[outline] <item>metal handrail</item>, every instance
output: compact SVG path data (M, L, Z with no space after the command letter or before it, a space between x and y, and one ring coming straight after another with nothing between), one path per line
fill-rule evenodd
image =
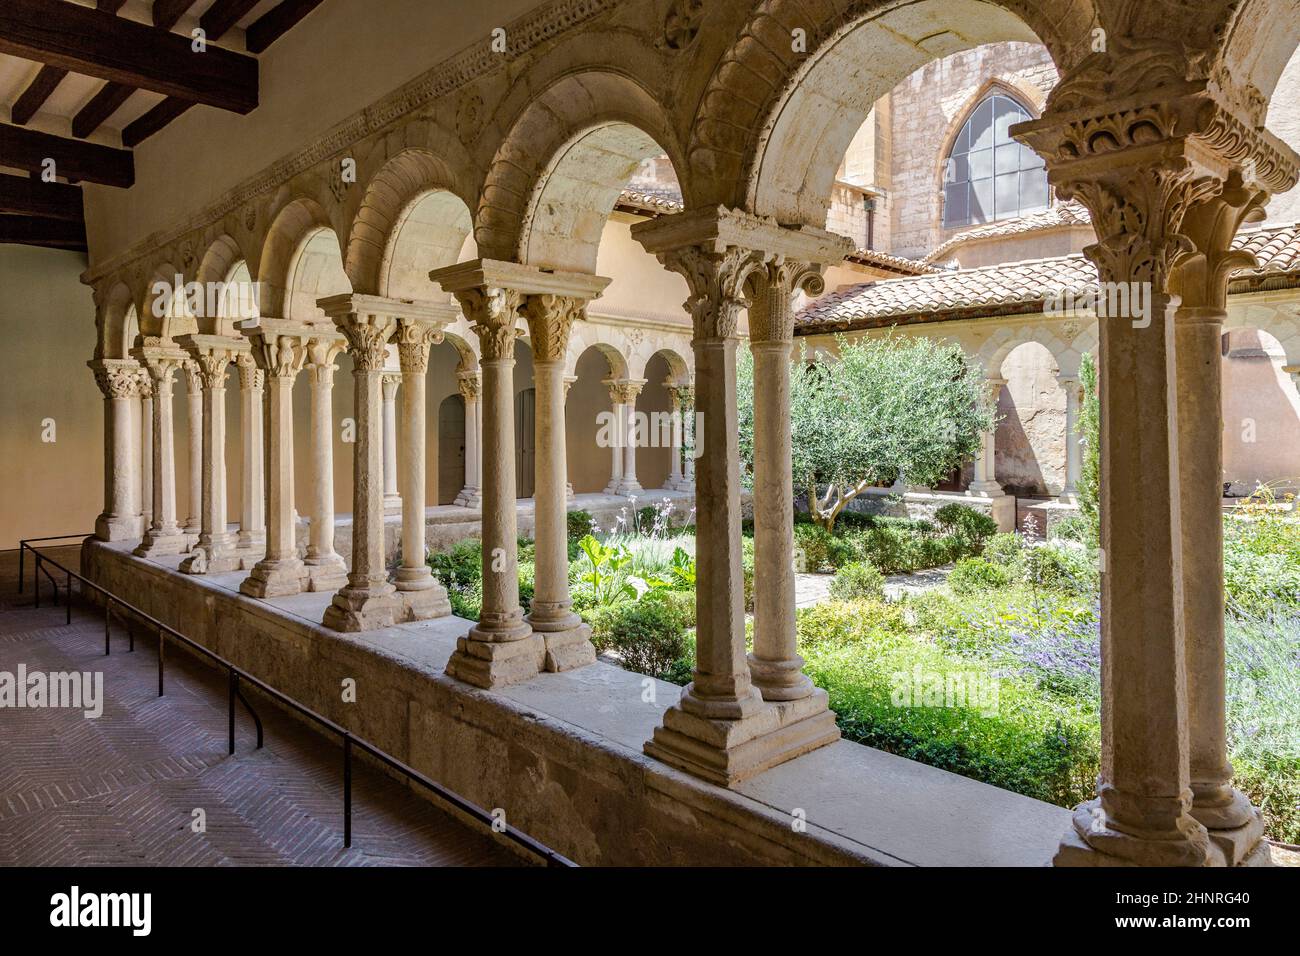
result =
M87 585L105 598L105 655L111 654L110 620L114 604L134 615L157 631L158 637L158 696L164 696L164 637L170 637L206 657L227 671L229 707L229 754L235 753L234 701L241 701L255 722L259 750L263 745L262 721L242 693L241 685L247 683L341 738L343 747L344 847L351 848L352 812L352 747L358 748L383 764L430 791L435 797L452 806L554 867L573 867L577 864L458 794L254 676L208 648L194 641L92 581L38 551L31 543L89 538L82 534L20 540L20 594L22 590L23 553L29 549L33 554L36 572L34 576L35 608L40 606L40 573L43 569L54 589L56 605L59 585L43 565L48 564L66 574L67 620L71 622L71 584L74 579L81 583L83 596ZM134 651L134 634L128 622L129 650Z

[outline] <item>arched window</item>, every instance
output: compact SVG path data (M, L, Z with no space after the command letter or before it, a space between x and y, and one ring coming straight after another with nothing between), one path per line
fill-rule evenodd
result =
M944 167L944 227L972 225L1021 216L1047 209L1050 199L1046 170L1042 159L1031 149L1017 142L1009 134L1010 126L1032 118L1026 109L1009 96L997 92L982 100L974 109L956 137Z

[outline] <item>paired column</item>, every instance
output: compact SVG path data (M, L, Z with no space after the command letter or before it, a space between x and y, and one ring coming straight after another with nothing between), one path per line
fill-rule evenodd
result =
M482 500L481 486L482 476L481 380L479 369L457 371L457 384L464 403L465 419L465 486L454 500L454 504L474 508L481 508Z
M194 574L233 571L241 567L237 536L227 530L227 475L225 459L226 424L225 407L225 385L231 364L240 354L249 350L247 343L210 335L187 335L179 341L189 352L201 386L201 419L203 426L200 444L200 485L201 493L199 538L190 557L181 563L181 571Z
M749 656L750 675L766 701L806 701L806 716L829 711L827 695L803 673L804 660L797 652L793 540L792 447L790 412L790 372L793 332L792 298L800 288L816 296L824 290L819 264L778 258L757 276L757 288L750 310L751 349L754 361L754 430L755 614L753 649Z
M611 480L604 493L626 496L638 494L643 491L636 474L636 400L645 384L644 380L608 380L615 425L612 458Z
M153 504L153 383L147 368L141 367L139 371L140 403L140 416L137 433L139 441L137 446L140 450L141 470L140 498L142 519L141 528L142 538L152 525Z
M1174 273L1173 286L1183 299L1175 314L1180 495L1189 734L1189 771L1192 794L1191 815L1204 826L1231 866L1240 863L1257 850L1263 835L1263 821L1246 796L1232 785L1233 769L1228 760L1225 703L1225 661L1222 492L1223 472L1222 365L1221 342L1226 311L1227 284L1234 270L1258 265L1252 254L1231 248L1233 237L1242 221L1262 219L1267 193L1244 185L1239 174L1231 174L1222 193L1189 209L1181 228L1196 250Z
M382 380L385 373L388 343L397 329L397 318L386 299L345 294L317 301L319 306L330 316L348 341L353 367L356 438L354 449L354 481L352 565L346 584L335 595L323 618L324 625L340 631L362 631L391 626L402 619L402 605L388 579L385 563L383 474L383 417Z
M584 319L588 297L545 294L528 296L524 310L530 327L536 392L535 535L536 568L535 593L527 620L534 632L541 634L545 644L544 668L549 671L569 670L595 662L596 653L590 639L590 629L573 610L568 577L567 524L567 503L568 497L564 363L573 322ZM601 289L609 280L599 280Z
M1063 374L1058 377L1058 382L1066 394L1065 425L1066 463L1065 483L1059 496L1062 501L1072 502L1077 499L1077 491L1082 465L1082 455L1081 436L1079 432L1079 422L1082 397L1082 387L1077 373Z
M746 283L753 279L762 284L775 255L755 242L784 251L792 245L806 252L800 259L842 258L846 241L817 229L784 230L772 222L732 210L706 209L634 225L633 236L668 268L684 276L690 291L687 307L692 316L696 406L702 419L702 454L697 463L697 598L696 667L693 679L644 747L648 754L695 775L726 786L839 738L833 715L823 707L813 714L805 701L765 702L752 682L746 654L741 557L740 473L736 402L737 322L746 304ZM788 472L780 495L790 497ZM772 502L770 516L780 509Z
M323 333L317 330L307 342L307 380L311 390L311 523L307 540L307 555L302 559L307 568L307 591L336 591L348 582L348 568L334 548L334 373L339 370L334 361L346 346L346 340L336 332Z
M152 503L150 527L135 552L138 556L151 557L184 553L188 548L188 539L177 521L176 500L173 406L172 397L175 373L187 357L183 350L153 338L131 353L145 366L151 382L153 396L151 422Z
M381 384L383 406L383 501L385 514L398 514L402 509L401 496L398 487L398 471L396 398L403 379L401 371L389 368L382 377Z
M1222 686L1209 690L1203 667L1214 667L1188 634L1189 530L1198 550L1216 552L1211 526L1218 526L1219 476L1196 478L1203 467L1186 459L1188 441L1217 446L1220 441L1218 397L1185 401L1186 374L1206 374L1197 361L1204 344L1213 341L1211 365L1218 367L1217 339L1202 327L1176 346L1178 292L1192 287L1174 271L1196 257L1187 212L1223 193L1228 171L1247 156L1270 187L1289 188L1296 180L1297 157L1242 111L1247 98L1231 99L1219 90L1108 86L1107 97L1090 103L1090 91L1122 74L1121 52L1091 56L1077 75L1064 77L1052 99L1064 89L1066 102L1013 129L1015 135L1045 156L1058 194L1086 204L1101 241L1084 251L1096 264L1105 294L1098 303L1100 336L1102 617L1102 761L1097 800L1080 806L1055 858L1057 865L1210 865L1236 862L1192 812L1191 740L1207 732L1194 730L1188 696L1222 697ZM1222 573L1216 558L1210 567L1198 567L1194 589L1218 592ZM1198 612L1197 628L1222 625L1222 606ZM1112 103L1122 99L1131 104L1119 122ZM1181 414L1202 416L1180 429ZM1185 518L1195 510L1200 532Z
M294 439L292 394L294 383L306 360L307 344L312 330L308 326L281 319L261 317L257 325L242 330L252 343L252 353L258 366L265 374L267 388L266 495L267 536L265 554L241 585L242 593L261 598L299 594L306 585L307 573L297 549L294 504Z
M191 544L196 542L202 526L203 414L203 383L200 369L194 358L187 358L182 364L187 386L188 440L189 464L189 491L188 516L184 528L186 534L191 536Z
M258 368L250 352L240 354L237 359L241 401L241 512L238 546L243 556L242 568L249 571L263 555L266 541L265 518L264 410L263 399L265 372Z
M139 483L140 457L137 453L136 428L133 419L140 392L139 363L128 359L105 359L88 362L105 400L105 467L104 512L96 519L95 536L104 541L138 539L142 533L137 494Z
M681 385L669 383L668 387L673 417L672 440L670 464L670 472L666 485L669 490L694 491L693 476L688 478L686 468L691 465L690 456L685 454L686 441L689 429L693 426L694 410L694 401L693 388L688 385ZM683 461L685 455L687 461Z
M401 471L402 549L401 563L395 574L395 585L409 621L450 615L451 610L445 588L433 575L427 561L426 532L426 378L431 345L442 341L441 323L405 316L400 319L397 333L402 382L402 419L406 453Z
M973 479L968 488L968 494L984 497L1002 497L1006 493L996 479L996 432L994 428L981 433L981 444L975 458ZM986 385L992 406L996 409L1001 390L1008 383L1003 378L987 378Z

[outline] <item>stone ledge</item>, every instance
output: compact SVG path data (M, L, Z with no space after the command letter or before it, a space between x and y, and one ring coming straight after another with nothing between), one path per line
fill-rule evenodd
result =
M148 560L130 555L130 544L88 541L82 553L86 576L487 809L502 807L511 823L584 865L1046 865L1070 823L1069 811L843 740L726 790L695 779L644 756L640 749L681 689L602 662L495 692L477 690L443 675L446 660L469 623L453 617L404 624L360 635L334 633L317 624L331 595L308 593L262 601L237 593L242 573L195 576L178 573L179 558ZM340 691L345 676L357 681L357 704L343 704ZM791 821L796 808L807 816L806 831L796 832ZM644 688L654 686L655 702L642 702Z

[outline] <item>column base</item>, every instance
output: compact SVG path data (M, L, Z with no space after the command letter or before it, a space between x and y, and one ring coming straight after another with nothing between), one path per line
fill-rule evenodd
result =
M1206 828L1210 839L1222 851L1228 866L1255 865L1247 863L1262 842L1264 827L1261 812L1251 805L1249 799L1237 789L1228 787L1211 805L1199 804L1195 800L1209 800L1209 796L1197 795L1190 812L1193 817ZM1267 865L1271 865L1271 856Z
M209 544L197 546L191 555L182 562L179 568L182 573L195 574L223 573L241 570L242 558L229 542L225 543L213 542Z
M996 481L973 481L968 485L967 494L974 497L982 497L987 498L1004 497L1006 493L1002 486Z
M258 598L288 596L300 593L304 590L307 578L305 566L298 557L283 559L264 559L258 562L240 586L241 593Z
M694 482L683 478L671 479L665 483L664 488L668 490L693 493L695 489Z
M481 510L482 504L482 497L481 490L467 487L461 490L454 500L453 504L464 507Z
M764 700L772 702L783 702L799 700L811 695L815 689L813 682L802 670L804 662L802 658L797 657L793 660L779 661L768 661L757 658L750 652L748 659L752 683L759 691Z
M343 559L338 553L317 557L310 557L304 560L307 576L306 590L313 592L334 592L347 585L347 570Z
M139 515L131 516L113 516L102 514L96 518L95 529L95 537L102 541L139 540L143 535L142 519Z
M577 623L555 630L538 630L547 626L545 623L534 623L535 632L543 638L545 651L543 666L545 671L554 673L574 670L595 663L597 655L591 640L591 628L584 622L577 618Z
M433 577L429 569L425 568L398 568L395 577L396 594L403 607L403 621L427 620L451 615L451 606L445 589L441 583Z
M682 771L724 787L731 787L766 770L839 740L840 734L825 691L817 688L812 694L799 700L764 704L755 689L751 698L739 703L745 715L737 719L711 718L689 712L689 702L676 704L665 712L662 725L655 730L653 738L643 746L647 754ZM687 688L684 699L691 694L692 685Z
M403 613L402 603L391 584L386 583L372 588L359 588L348 585L337 592L322 619L323 626L342 632L360 632L390 627L401 621Z
M402 501L400 495L385 495L383 501L383 507L385 515L400 514L402 510Z
M1071 828L1064 837L1053 860L1053 866L1090 867L1167 866L1196 867L1226 865L1226 858L1217 844L1211 841L1204 827L1188 815L1178 831L1141 836L1109 828L1099 798L1076 807Z
M145 557L167 556L187 553L190 548L187 535L178 529L167 533L157 533L152 530L146 532L141 543L133 552L136 556Z
M449 676L481 688L487 689L519 683L532 679L542 671L545 655L545 643L542 635L531 632L523 639L503 641L488 641L475 639L475 633L481 631L476 626L466 637L458 639L457 648L448 661L446 672Z
M620 480L607 486L604 493L609 494L627 497L633 495L638 495L643 493L644 489L639 482L635 481Z

